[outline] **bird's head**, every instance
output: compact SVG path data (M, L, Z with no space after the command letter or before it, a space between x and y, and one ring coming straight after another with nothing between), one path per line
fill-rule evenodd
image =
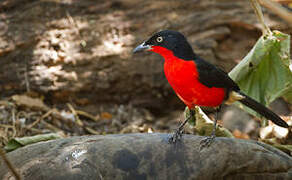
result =
M191 46L190 45L184 36L180 33L176 31L168 30L165 30L158 32L153 35L149 39L138 46L132 51L135 53L145 51L152 51L157 53L165 57L170 56L168 55L173 55L177 57L182 59L189 60L194 59L195 54L194 53Z

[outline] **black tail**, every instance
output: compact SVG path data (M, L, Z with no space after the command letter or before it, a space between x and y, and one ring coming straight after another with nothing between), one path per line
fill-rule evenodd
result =
M250 97L246 95L241 92L239 93L245 97L246 98L239 100L242 104L243 104L254 110L266 118L270 120L274 123L282 127L288 128L289 127L287 123L283 120L276 114L263 105L256 101Z

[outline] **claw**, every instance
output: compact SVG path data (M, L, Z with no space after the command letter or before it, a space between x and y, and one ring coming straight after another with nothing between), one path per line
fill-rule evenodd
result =
M178 129L169 137L168 141L170 144L174 144L178 141L181 140L183 132L182 130Z
M183 133L183 129L184 125L188 122L191 117L193 117L194 113L193 115L194 111L190 110L190 116L182 122L176 131L169 137L168 142L172 144L174 144L178 141L181 140Z
M200 143L200 150L201 150L206 147L209 147L214 140L216 136L215 135L211 135L211 136L206 137L201 140Z

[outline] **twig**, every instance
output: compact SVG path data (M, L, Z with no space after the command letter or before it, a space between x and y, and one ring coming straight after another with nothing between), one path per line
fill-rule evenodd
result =
M274 13L276 14L283 19L288 22L291 27L292 25L292 13L287 10L286 8L282 7L279 3L268 0L260 0L260 3L264 6L269 9Z
M55 132L62 132L62 130L49 123L45 121L41 122L49 129Z
M0 127L7 128L13 128L13 125L4 124L0 124Z
M67 118L66 118L63 116L61 114L57 109L53 108L52 110L53 110L51 115L53 116L51 117L61 120L66 123L69 124L71 123L71 120Z
M79 118L78 114L71 104L67 103L68 108L70 109L76 120L74 121L76 122L78 126L82 127L84 124L83 123Z
M35 128L32 128L24 127L25 129L30 131L34 133L41 134L43 134L43 131Z
M98 118L86 112L78 110L76 110L76 113L79 115L83 116L97 122L100 120Z
M0 154L3 160L9 169L15 177L17 180L21 180L21 178L19 174L15 169L12 164L8 159L6 156L6 155L2 148L0 148Z
M50 115L54 110L52 109L50 110L41 117L39 118L35 121L26 127L29 129L30 129L40 122L42 120Z
M262 26L262 31L263 35L272 35L272 33L269 27L265 24L263 15L261 9L260 4L259 6L258 0L250 0L252 6Z
M15 108L12 108L12 112L11 110L12 116L12 122L13 126L12 129L13 133L12 137L15 137L17 133L16 126L16 117L18 121L19 119L19 118L15 116L18 116L14 114L16 113L15 110L16 112Z
M100 135L100 133L93 129L89 127L85 127L85 128L87 131L88 132L95 135Z

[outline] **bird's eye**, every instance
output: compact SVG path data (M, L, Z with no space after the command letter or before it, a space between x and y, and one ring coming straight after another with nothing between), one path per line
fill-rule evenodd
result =
M160 43L161 41L162 43L163 39L160 35L159 37L157 37L156 41Z

